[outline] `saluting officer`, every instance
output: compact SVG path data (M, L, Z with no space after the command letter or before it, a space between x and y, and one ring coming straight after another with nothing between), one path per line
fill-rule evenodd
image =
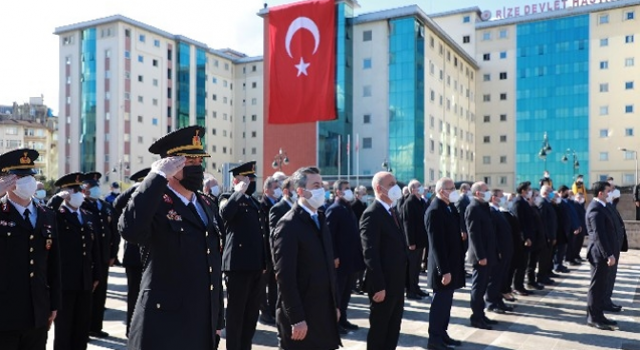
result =
M260 301L264 294L265 288L261 288L261 279L266 267L266 255L263 235L266 225L261 211L259 202L252 196L256 189L255 176L255 161L251 161L232 169L234 193L222 195L229 198L221 210L227 234L223 256L222 268L227 277L227 322L226 339L227 349L238 350L251 349L252 341L255 331L258 318Z
M137 244L124 241L124 254L122 264L125 268L127 279L127 313L126 334L128 337L132 316L139 293L142 274L143 262L141 257L140 248ZM148 174L151 168L145 168L131 175L129 179L135 183L134 185L116 197L113 203L115 214L115 218L119 218L135 190Z
M221 330L224 326L219 237L221 233L221 220L212 201L198 191L202 185L204 173L202 158L210 156L204 151L200 136L204 134L204 127L191 126L169 133L152 144L148 151L163 157L152 164L150 172L136 189L119 219L118 227L124 240L144 246L146 263L129 334L128 349L133 350L149 349L158 350L168 349L211 350L216 345Z
M90 331L89 335L93 337L104 338L110 335L103 331L103 321L106 301L109 271L109 267L113 266L116 258L119 245L119 236L117 233L117 219L110 204L100 198L101 193L99 181L103 174L96 172L84 173L83 191L85 200L81 207L93 215L94 233L100 249L100 282L93 294Z
M0 201L0 350L44 350L46 346L48 329L55 318L60 305L60 279L58 237L56 233L55 214L52 210L34 203L32 197L36 190L35 169L34 162L39 156L37 151L29 149L20 149L0 155L0 168L2 172L11 174L0 181L0 191L8 193Z
M62 202L57 210L57 225L59 236L62 283L62 301L61 308L55 321L55 331L54 350L86 350L90 325L92 293L96 288L100 280L100 258L99 247L93 229L93 217L91 213L80 208L85 199L80 188L83 181L83 173L70 173L57 180L54 184L63 190L58 195Z

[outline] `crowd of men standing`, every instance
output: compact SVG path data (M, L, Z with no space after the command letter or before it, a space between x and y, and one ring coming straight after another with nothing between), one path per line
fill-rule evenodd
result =
M611 300L621 251L627 250L624 223L615 207L621 195L612 182L595 182L589 191L579 175L572 187L554 187L547 173L535 190L530 182L519 183L516 193L506 193L481 182L456 186L450 178L441 178L432 190L413 179L403 190L391 172L376 173L371 182L372 198L363 185L353 189L347 180L338 180L332 186L322 179L321 170L313 166L300 168L288 177L279 172L265 179L260 199L256 197L255 162L244 163L231 170L233 190L224 194L215 178L204 179L203 159L209 156L202 145L203 128L195 126L177 130L154 142L148 150L161 159L130 177L134 185L121 194L116 183L105 200L101 199L99 173L70 173L55 181L60 191L44 205L43 185L34 181L36 150L18 150L0 155L0 192L7 194L0 200L0 301L4 311L0 317L0 349L44 349L49 327L55 322L54 350L86 349L89 337L109 337L102 329L110 265L116 264L120 236L126 241L123 264L126 269L128 290L127 329L128 349L216 349L224 328L227 349L251 349L257 322L276 326L280 349L337 349L342 337L360 329L349 320L348 308L352 293L368 295L370 312L367 349L395 349L399 340L405 300L430 300L428 349L442 350L462 344L447 333L455 290L463 288L471 277L470 327L490 330L495 323L486 313L511 313L516 304L508 304L558 282L552 280L570 272L569 267L590 262L591 280L587 303L587 325L600 329L616 330L617 324L603 314L622 310ZM420 274L426 272L431 295L420 287ZM590 237L585 260L579 255L586 236ZM472 267L470 275L465 269L465 261ZM594 199L585 205L587 193Z

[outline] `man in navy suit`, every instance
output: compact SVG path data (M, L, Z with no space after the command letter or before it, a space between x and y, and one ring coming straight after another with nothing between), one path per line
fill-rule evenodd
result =
M402 197L402 192L396 181L395 177L389 172L379 172L373 176L372 185L376 199L364 212L360 222L360 233L366 269L365 276L365 287L370 299L370 327L367 339L367 350L378 350L395 349L398 342L403 312L405 283L408 258L408 249L397 212L392 206L394 202Z
M406 236L407 244L409 248L409 264L408 268L407 299L420 300L424 297L428 296L428 293L422 291L419 285L420 265L421 267L423 253L426 247L428 250L428 238L425 226L424 219L427 206L421 197L424 192L424 189L418 180L411 180L408 186L410 193L400 207L403 228Z
M616 322L606 318L603 311L608 280L608 275L613 266L617 263L614 254L614 239L615 227L611 216L606 207L606 200L611 190L609 183L600 181L595 183L592 189L594 197L587 210L587 227L588 233L591 239L587 251L587 258L591 265L591 281L588 292L587 301L587 324L592 327L604 330L612 330L616 326Z
M513 284L514 293L519 295L526 296L534 292L524 289L524 280L532 245L533 247L535 233L534 229L535 225L533 213L533 209L528 201L533 195L531 188L531 183L527 181L519 184L517 188L518 195L515 200L513 205L511 211L519 223L522 233L522 239L523 243L521 252L515 256L515 270Z

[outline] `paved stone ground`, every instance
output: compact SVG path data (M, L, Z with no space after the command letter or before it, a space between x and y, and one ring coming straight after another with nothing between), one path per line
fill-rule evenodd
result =
M522 297L514 303L517 307L512 314L505 315L489 314L489 317L500 322L493 330L479 330L468 326L470 313L468 287L456 292L449 331L451 336L464 342L458 349L478 350L482 349L491 350L517 349L526 350L580 350L611 349L640 350L640 250L635 250L622 255L613 301L623 306L623 313L607 315L618 322L620 329L616 331L599 331L585 325L586 294L589 281L589 265L584 264L563 278L556 279L559 284L529 297ZM112 268L108 296L108 309L105 315L105 331L112 335L107 339L91 340L89 349L126 349L125 327L123 323L126 307L126 277L122 268ZM398 349L425 349L428 338L428 323L429 301L407 301ZM366 334L368 330L368 305L365 297L354 295L349 310L350 320L361 327L359 331L343 337L344 349L366 349ZM277 341L275 328L259 324L254 341L254 349L277 349ZM423 275L420 279L424 286L426 279ZM50 338L48 349L54 349Z

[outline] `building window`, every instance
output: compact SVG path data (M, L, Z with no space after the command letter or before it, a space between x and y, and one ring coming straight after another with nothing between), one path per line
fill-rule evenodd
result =
M223 154L227 154L227 147L223 146Z
M502 122L506 122L507 120L507 115L505 114L501 114L500 117L500 121Z
M367 31L363 31L363 41L372 41L372 30L365 30Z
M499 53L499 58L502 59L506 59L507 57L507 52L505 51L503 51Z
M483 97L483 102L489 102L491 101L490 94L484 94Z
M601 24L605 24L609 23L609 15L607 14L600 14L598 18L598 23Z
M371 122L371 115L369 114L365 114L363 117L363 123L366 124L370 124Z
M371 58L366 58L364 59L363 60L363 69L371 69L372 67L372 62Z
M371 97L372 95L372 86L370 85L365 85L367 86L363 86L363 97Z
M470 16L466 15L468 16L463 16L463 23L469 23L470 21Z
M157 126L158 124L158 118L152 118L152 125Z
M257 88L257 82L252 82L252 87L253 89Z
M372 138L370 137L366 137L364 138L363 139L363 149L371 149L372 147Z
M625 13L625 17L624 15L625 20L633 20L635 17L635 12L633 11L628 11L626 12Z
M157 59L153 59L152 61L152 65L155 67L159 66L158 65L158 61Z
M628 81L630 82L625 82L625 89L628 90L634 89L634 82L632 81Z
M142 62L140 63L144 62L144 57L142 55L138 55L138 62Z
M601 83L603 84L599 84L599 91L602 92L608 92L608 83Z
M482 40L484 41L491 40L491 32L489 31L485 31L487 32L483 32L482 36Z
M251 104L253 105L257 105L257 98L252 98Z
M501 72L500 75L500 80L506 80L507 78L507 72Z
M142 144L143 142L143 136L138 136L138 143Z
M217 101L217 95L216 94L212 94L212 99L213 101Z
M490 115L485 115L483 118L484 123L489 123L491 118Z
M224 65L224 69L227 71L229 71L229 63L225 63Z
M483 164L491 164L491 157L489 156L483 156Z
M626 105L625 108L625 113L633 113L634 111L634 106L632 105Z
M145 42L146 38L145 39L145 35L141 34L139 36L139 41L141 42Z
M630 67L634 66L634 60L635 62L634 58L626 58L625 61L625 67Z
M608 61L600 61L600 68L601 70L608 69Z
M634 136L634 129L632 128L625 128L625 136Z
M625 43L633 43L634 41L634 35L626 35L625 38Z
M255 114L251 116L251 121L255 121L253 122L257 121L257 114L256 116Z
M502 143L506 143L507 141L507 135L501 135L500 138L500 142Z
M465 35L464 37L463 35L463 43L470 43L470 37L469 35Z
M483 74L483 81L489 81L491 80L490 75L491 74Z
M251 133L251 137L254 138L258 137L257 136L257 132L256 131L252 131Z
M505 93L501 93L500 96L500 100L505 101L503 100L507 100L507 94Z
M160 40L156 39L154 39L154 46L156 47L160 47Z
M154 99L156 98L152 99L152 104L155 106L159 105L158 104L158 99Z
M139 123L143 123L143 116L140 116L140 114L137 118L137 119Z
M608 152L600 152L599 155L599 160L602 161L607 161L609 160L608 156Z
M138 96L138 102L143 103L144 99L143 101L143 96Z
M228 100L228 98L227 97L223 97L223 104L227 104Z
M490 61L490 53L486 53L484 54L483 55L483 61Z
M507 162L507 156L500 156L500 163L502 164L506 164Z
M635 160L635 152L633 151L625 151L624 154L624 159L627 160Z
M254 146L251 150L251 154L254 155L256 154L256 149Z
M158 79L153 79L153 86L158 86Z
M608 129L600 129L599 134L600 138L604 138L608 137Z
M599 109L599 115L604 116L609 114L609 107L607 106L601 106Z
M607 47L608 45L608 38L601 38L600 41L600 47Z
M507 38L507 33L508 35L507 29L503 29L499 30L499 38L502 39Z
M490 143L490 136L484 136L483 139L483 143Z

